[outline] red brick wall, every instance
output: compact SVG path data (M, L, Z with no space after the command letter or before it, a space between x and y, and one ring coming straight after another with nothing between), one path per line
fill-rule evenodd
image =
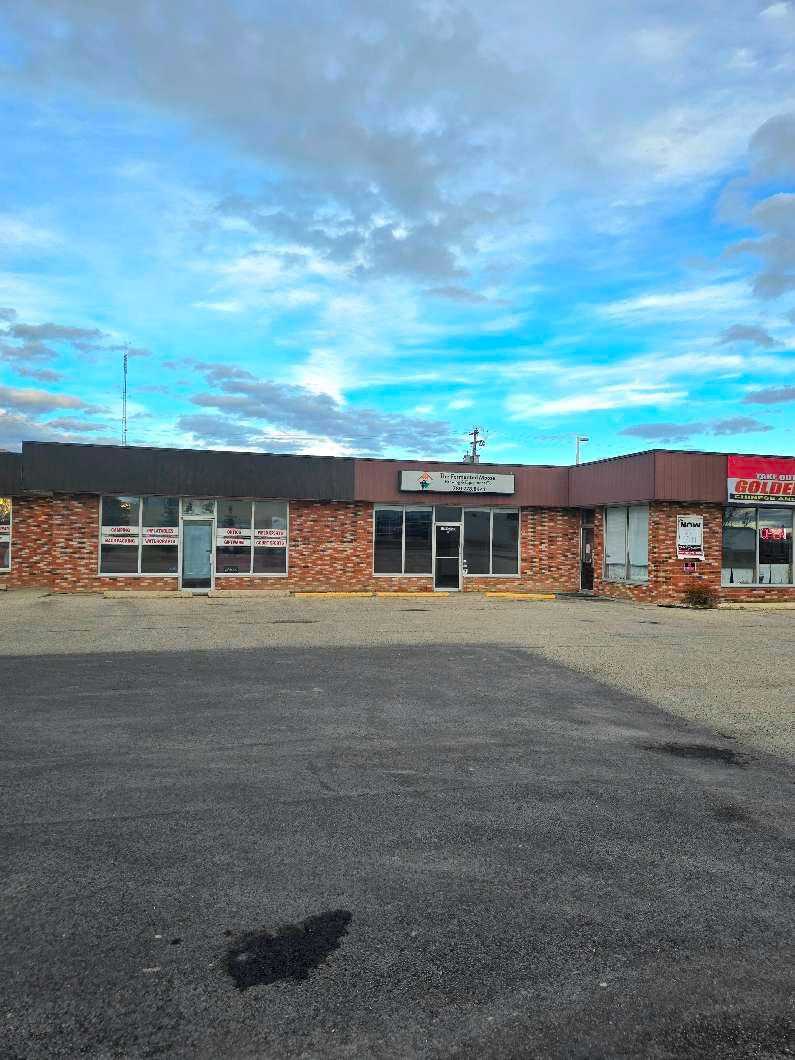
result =
M290 504L289 572L287 577L218 577L216 584L219 590L245 589L255 591L283 590L300 591L430 591L433 587L432 577L374 576L372 572L373 505L366 502L294 502ZM7 581L14 586L36 585L49 586L54 592L177 590L178 578L170 577L99 576L98 571L98 527L99 499L91 494L35 500L19 499L14 508L12 572ZM505 590L577 591L579 583L578 535L579 513L561 508L540 509L523 509L520 527L520 577L465 577L464 591Z
M52 561L52 535L51 498L20 497L12 499L11 571L2 577L9 588L24 587L46 587L50 585Z
M702 514L704 518L704 561L697 563L697 573L700 579L716 591L721 600L741 602L795 602L795 588L761 586L757 587L721 587L722 537L723 505L714 504L658 502L650 504L649 525L649 582L643 585L631 585L605 581L602 576L604 550L603 527L603 509L597 512L595 531L595 570L594 589L596 593L614 598L631 599L640 601L682 603L686 586L694 577L684 573L683 560L676 560L676 519L679 514Z

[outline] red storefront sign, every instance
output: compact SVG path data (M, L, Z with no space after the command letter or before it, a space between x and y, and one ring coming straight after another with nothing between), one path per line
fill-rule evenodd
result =
M795 506L795 459L736 456L729 455L728 460L728 500L732 503L752 503L760 505Z

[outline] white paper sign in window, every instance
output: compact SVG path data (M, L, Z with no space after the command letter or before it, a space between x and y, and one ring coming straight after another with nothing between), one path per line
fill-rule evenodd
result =
M216 545L220 547L248 547L251 543L251 530L247 528L235 527L227 527L223 528L218 528L216 532Z
M263 548L284 548L287 544L287 529L271 528L254 529L254 537L253 541L254 547Z
M677 520L677 559L684 560L704 560L703 539L703 515L678 515Z
M109 526L103 525L101 528L101 545L124 545L137 546L139 542L139 531L137 526Z

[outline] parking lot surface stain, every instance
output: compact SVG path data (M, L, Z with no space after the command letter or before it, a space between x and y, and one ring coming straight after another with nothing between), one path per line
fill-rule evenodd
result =
M274 934L264 930L243 935L230 945L227 952L225 966L239 990L244 991L250 987L271 984L285 979L304 980L340 946L353 915L345 910L336 910L315 915L295 924L285 924Z
M743 767L754 761L754 757L729 749L706 744L666 742L664 743L643 745L645 750L669 754L676 757L689 758L718 762L725 764Z

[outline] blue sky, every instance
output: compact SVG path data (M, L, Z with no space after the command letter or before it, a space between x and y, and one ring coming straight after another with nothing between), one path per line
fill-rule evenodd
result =
M342 454L459 458L473 423L486 430L485 460L570 463L576 433L588 435L587 459L656 446L789 454L795 449L795 11L792 2L617 3L432 0L395 5L349 0L322 2L119 4L113 0L36 0L0 12L0 90L4 130L0 184L0 445L15 449L23 439L118 441L122 350L129 344L131 443Z

